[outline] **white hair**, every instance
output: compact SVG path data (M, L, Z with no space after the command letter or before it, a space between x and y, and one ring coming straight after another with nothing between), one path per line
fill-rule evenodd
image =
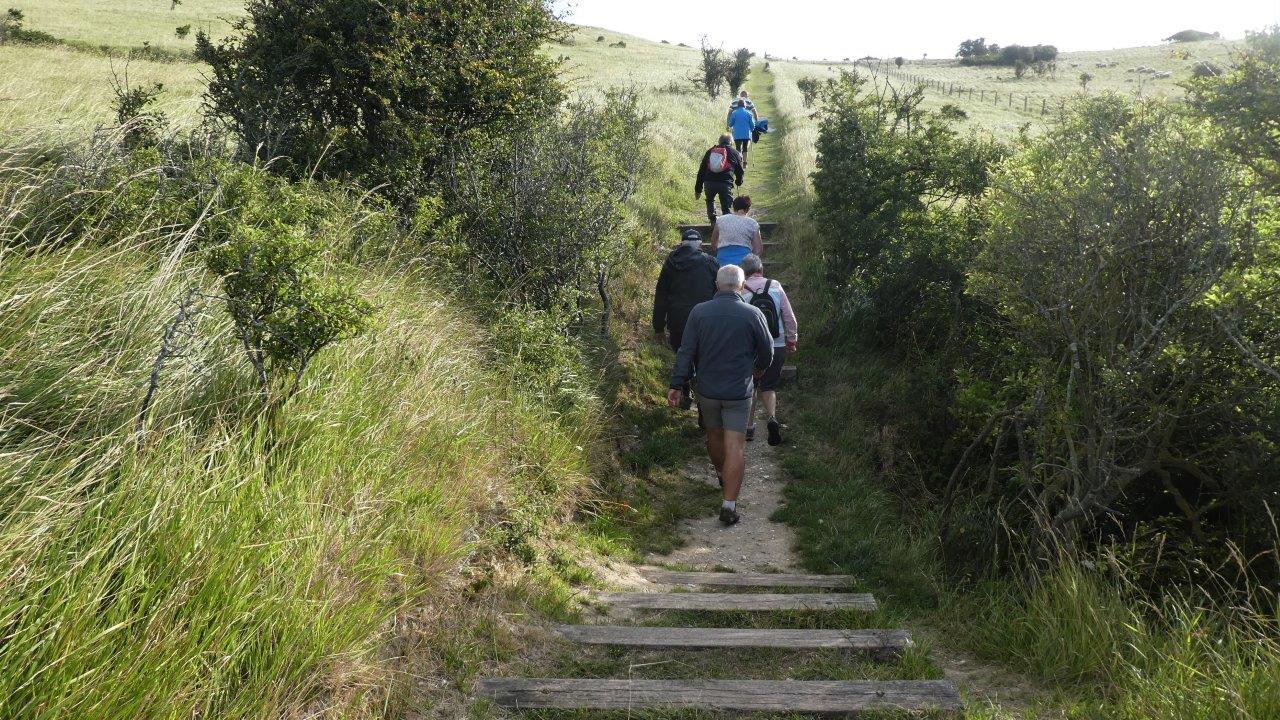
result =
M760 257L753 253L747 255L741 260L739 264L742 268L745 276L749 277L755 274L763 271L763 263Z
M726 290L739 291L743 287L745 280L744 272L740 266L731 264L721 267L717 273L716 284L718 290Z

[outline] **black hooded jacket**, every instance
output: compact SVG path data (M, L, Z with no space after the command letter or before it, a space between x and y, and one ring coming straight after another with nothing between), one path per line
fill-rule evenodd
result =
M676 334L682 333L689 314L695 305L709 300L715 295L715 279L720 266L716 260L691 245L683 243L666 258L658 278L653 307L653 325L655 333L661 333L668 330Z

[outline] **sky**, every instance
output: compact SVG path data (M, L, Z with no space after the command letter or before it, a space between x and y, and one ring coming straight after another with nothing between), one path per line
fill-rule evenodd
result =
M554 0L555 7L571 22L600 27L649 39L696 45L701 34L728 48L744 47L781 57L836 60L866 56L951 57L963 39L981 37L1000 44L1054 44L1062 51L1101 50L1159 44L1162 39L1186 28L1220 33L1230 39L1243 37L1245 32L1280 23L1280 0L1083 0L1032 2L1025 0L921 0L867 3L833 0L730 0L724 3L701 0Z

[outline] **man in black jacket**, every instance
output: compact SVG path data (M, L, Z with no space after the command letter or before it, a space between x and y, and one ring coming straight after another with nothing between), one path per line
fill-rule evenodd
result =
M743 160L741 155L733 146L733 136L727 133L722 135L717 145L711 148L704 154L699 169L695 186L695 198L699 198L705 188L707 213L710 224L714 227L716 220L715 201L719 198L722 214L730 214L733 200L733 187L743 185L744 175Z
M719 266L716 260L701 251L701 236L697 230L689 229L683 234L681 243L666 259L658 277L653 306L653 326L657 343L668 341L673 350L679 350L687 318L693 307L712 298L715 293L716 274ZM681 405L687 409L691 405L692 397L687 381L682 387L683 399Z

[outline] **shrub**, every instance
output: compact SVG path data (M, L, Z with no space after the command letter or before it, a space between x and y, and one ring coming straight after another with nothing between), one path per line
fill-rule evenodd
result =
M541 126L538 133L470 148L451 162L448 180L448 204L460 212L467 258L472 264L459 280L483 296L556 314L560 319L580 316L591 293L599 293L608 313L610 299L606 291L614 266L625 249L619 226L624 205L634 191L647 161L644 153L635 151L635 139L645 132L649 119L641 114L634 90L610 91L602 104L586 101L571 103L566 112Z
M1225 142L1235 155L1247 164L1272 188L1280 188L1280 142L1274 129L1280 121L1280 89L1274 79L1280 75L1280 25L1265 32L1249 34L1244 49L1234 55L1229 69L1221 76L1198 72L1189 85L1189 101L1196 110L1213 121L1221 129Z
M1123 497L1134 498L1131 516L1150 518L1158 507L1183 518L1186 533L1202 542L1210 531L1204 507L1238 502L1233 512L1260 518L1264 480L1278 462L1268 428L1277 418L1273 396L1253 394L1260 372L1249 356L1272 359L1280 355L1276 335L1265 330L1273 311L1249 308L1238 279L1256 273L1257 221L1266 208L1258 194L1246 191L1203 124L1159 103L1137 104L1109 95L1082 102L1061 126L1025 144L1023 151L997 174L983 212L989 224L973 274L973 291L999 310L1012 337L996 383L998 394L978 415L993 416L1003 407L1016 407L1016 447L1039 462L1013 467L1017 488L1034 488L1034 508L1044 528L1071 544L1096 517L1112 517ZM1260 436L1241 431L1243 425L1255 425Z
M447 146L475 136L505 131L514 126L537 123L557 106L564 95L556 73L558 62L541 54L542 47L564 31L539 0L411 0L395 7L373 0L250 0L246 14L234 24L237 36L216 44L202 33L197 33L197 58L209 64L210 82L205 101L210 114L238 137L244 154L292 176L309 175L314 168L324 176L356 178L398 199L405 208L437 178Z
M894 60L895 65L900 68L905 64L905 59L901 56L896 56Z
M813 181L816 195L815 216L828 241L824 249L827 288L842 300L838 319L870 344L899 353L927 353L941 347L962 289L972 219L966 208L986 187L988 165L1001 155L993 141L963 137L952 127L957 117L950 109L936 113L922 110L923 89L865 92L866 79L848 71L825 89L819 115L818 159Z
M184 25L175 27L175 36L180 39L184 39L188 37L190 33L191 29L191 24Z
M123 77L113 77L113 89L115 96L114 107L117 125L123 129L123 140L130 145L153 145L157 143L160 135L167 123L165 115L152 107L164 90L163 83L156 82L144 87L128 87L127 75Z
M810 108L818 98L823 86L823 84L818 79L811 76L807 76L797 80L797 88L801 91L803 98L803 103L805 108Z
M1081 72L1078 79L1082 90L1087 91L1089 83L1094 79L1094 74L1087 72Z
M714 99L721 94L733 61L725 57L722 48L710 46L707 36L702 36L701 41L701 64L699 72L692 76L691 80L702 87L710 98Z
M358 297L348 282L341 277L324 241L324 208L314 206L316 196L258 171L236 173L220 185L230 212L211 222L210 242L215 243L207 255L208 270L221 279L226 308L258 384L259 395L265 406L275 390L284 399L296 392L308 365L322 349L340 340L354 336L364 328L372 307Z
M729 87L731 96L736 96L747 80L750 72L751 59L755 56L749 49L741 48L736 51L727 66L725 79Z

